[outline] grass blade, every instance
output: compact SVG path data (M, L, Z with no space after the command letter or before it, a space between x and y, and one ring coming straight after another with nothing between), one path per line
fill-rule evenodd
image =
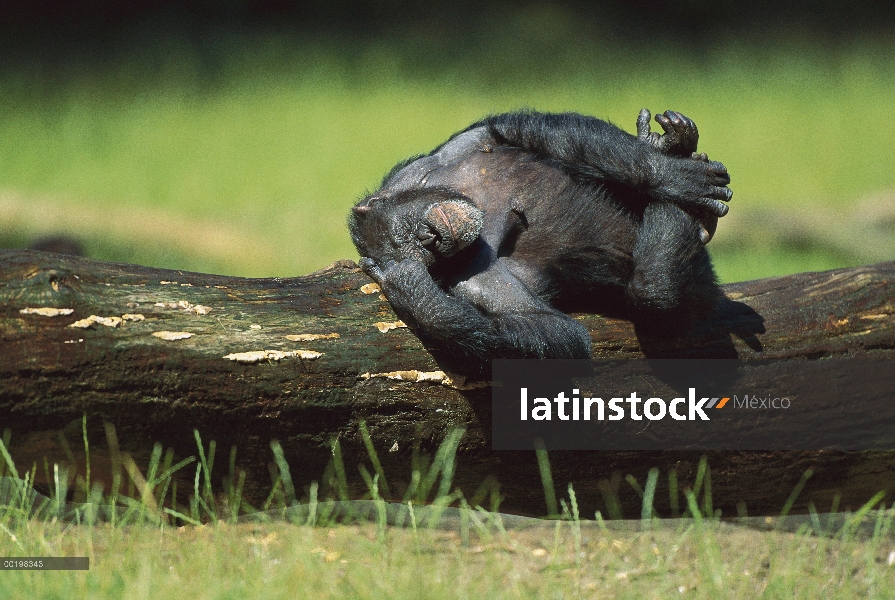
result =
M375 471L379 478L378 480L385 497L390 497L390 493L385 474L377 454L367 427L365 421L361 420L359 423L359 428L365 445Z
M789 512L808 480L813 474L813 469L807 468L785 502L784 507L782 508L780 516L785 517Z
M537 460L543 487L549 518L556 518L559 516L558 509L558 505L547 451L542 440L539 438L534 441Z
M643 494L643 498L641 514L641 521L650 521L654 514L653 505L654 497L659 474L659 470L656 468L652 468L648 473L645 489Z
M272 440L270 444L274 455L275 461L280 472L280 476L282 481L286 497L286 505L291 506L297 504L296 495L288 464L285 459L283 451L281 446L277 440Z

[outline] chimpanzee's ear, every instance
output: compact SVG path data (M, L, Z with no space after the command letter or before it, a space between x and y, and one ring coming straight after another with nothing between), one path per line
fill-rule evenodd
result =
M454 254L474 243L478 238L482 230L484 213L470 201L463 199L453 199L433 203L426 212L423 218L424 223L432 230L436 237L434 248L436 253L446 257Z

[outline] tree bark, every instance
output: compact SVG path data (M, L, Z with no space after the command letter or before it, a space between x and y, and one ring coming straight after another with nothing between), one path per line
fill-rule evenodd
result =
M213 478L227 477L230 448L237 447L236 463L248 473L245 493L250 502L259 503L270 488L271 439L280 440L300 497L314 479L327 491L333 439L340 440L353 496L366 489L353 465L369 461L358 424L365 421L395 498L409 482L414 445L431 454L453 427L464 427L454 482L469 499L484 481L499 481L505 511L544 515L546 507L534 452L495 452L490 449L490 390L487 382L461 377L448 362L432 354L408 328L399 327L388 303L352 261L340 261L321 271L297 278L247 279L166 270L25 251L0 251L0 424L11 431L11 450L21 470L36 464L40 481L45 457L84 474L81 416L86 415L93 479L107 480L115 444L107 443L103 422L114 424L120 446L145 468L154 441L173 449L177 458L198 454L193 429L218 445ZM895 356L895 262L863 267L766 279L723 286L727 298L712 321L672 344L639 339L629 321L596 315L575 315L591 330L594 358L665 356L801 359L825 356ZM839 491L843 506L857 507L879 490L895 491L895 452L708 452L714 505L730 516L743 501L752 514L778 512L807 467L815 470L796 508L811 500L823 512ZM550 455L554 481L561 492L572 482L584 517L598 509L607 514L603 493L615 487L626 516L639 516L640 499L618 476L632 474L642 485L648 468L676 469L682 488L694 479L701 452L555 452ZM71 309L71 314L46 315L24 309L48 308ZM656 505L664 515L669 504L660 484Z

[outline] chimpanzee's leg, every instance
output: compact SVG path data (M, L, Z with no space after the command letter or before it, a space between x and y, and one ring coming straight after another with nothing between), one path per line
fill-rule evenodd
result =
M642 225L633 250L634 270L625 290L635 321L647 331L674 333L686 328L710 311L720 294L707 250L700 240L701 227L698 221L673 204L654 201L645 208Z
M729 211L726 203L732 198L727 170L721 163L680 157L673 154L680 149L695 148L695 140L687 137L690 133L698 139L693 123L678 113L672 115L680 124L676 125L668 118L668 130L675 133L666 143L655 144L647 129L638 121L641 137L635 137L602 120L573 113L554 114L530 112L519 112L492 116L471 126L471 130L485 125L496 143L524 149L540 157L561 161L580 173L599 180L619 183L661 201L673 202L688 210L721 217Z

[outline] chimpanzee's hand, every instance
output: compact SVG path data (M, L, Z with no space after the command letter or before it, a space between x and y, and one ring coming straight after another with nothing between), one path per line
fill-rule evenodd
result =
M369 257L361 257L358 263L362 271L372 278L380 287L383 278L383 274L375 260Z
M366 273L378 284L385 295L393 305L413 304L413 296L427 283L431 284L431 278L425 265L417 260L407 259L400 261L389 260L383 265L378 264L373 258L364 257L359 260L359 266Z
M694 122L679 112L667 111L663 114L655 116L656 122L660 124L665 133L664 135L650 131L650 111L645 108L640 111L637 121L638 138L642 141L647 143L660 152L670 155L682 157L692 157L696 153L699 136L697 127Z

